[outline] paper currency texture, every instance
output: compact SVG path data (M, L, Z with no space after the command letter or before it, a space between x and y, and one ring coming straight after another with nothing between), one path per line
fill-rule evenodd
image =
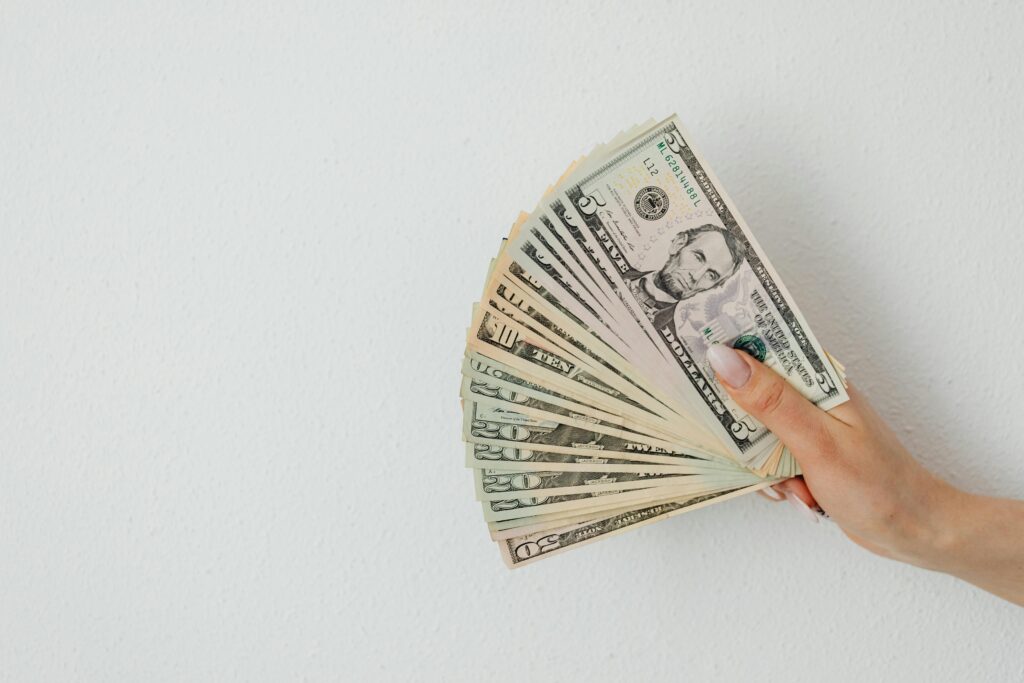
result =
M687 132L674 116L632 128L573 163L530 212L520 214L495 257L468 332L462 386L466 456L490 532L508 566L515 567L661 519L744 495L799 473L798 464L768 429L733 402L710 368L706 353L715 344L729 344L768 365L811 401L826 411L846 401L843 368L823 350L775 269Z

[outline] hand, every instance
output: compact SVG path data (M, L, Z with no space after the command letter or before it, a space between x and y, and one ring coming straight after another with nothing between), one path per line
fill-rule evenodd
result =
M823 509L854 542L877 554L960 577L1024 606L1024 502L978 497L956 489L921 466L900 443L895 434L854 387L848 387L850 401L826 413L805 399L779 375L748 355L717 344L709 351L709 360L729 394L745 410L768 427L789 447L804 473L802 479L792 479L775 486L787 496L795 496L806 505Z

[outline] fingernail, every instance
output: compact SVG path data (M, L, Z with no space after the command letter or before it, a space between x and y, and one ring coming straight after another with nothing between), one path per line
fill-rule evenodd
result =
M787 492L786 495L787 500L797 509L798 509L801 515L817 524L820 520L819 515L815 513L812 509L797 496L791 492Z
M785 499L785 495L779 491L770 486L758 491L763 495L775 501L781 501Z
M713 344L708 351L707 357L713 369L726 384L733 388L740 388L745 385L751 374L751 369L736 350L722 344Z

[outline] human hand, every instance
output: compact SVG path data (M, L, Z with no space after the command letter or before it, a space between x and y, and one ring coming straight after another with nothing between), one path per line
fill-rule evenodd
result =
M802 478L791 479L776 485L776 489L812 508L819 506L856 543L877 554L960 577L1012 601L1024 604L1024 502L975 496L959 490L929 472L914 459L883 420L853 386L848 387L850 401L827 412L817 409L778 374L749 356L723 345L714 345L707 355L719 378L735 401L774 433L789 447L804 473Z

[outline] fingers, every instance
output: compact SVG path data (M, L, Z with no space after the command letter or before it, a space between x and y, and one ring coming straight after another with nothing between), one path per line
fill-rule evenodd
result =
M824 454L833 450L832 422L838 424L826 413L805 399L781 376L748 355L721 344L715 344L708 352L709 361L728 392L738 405L766 426L788 446L803 467L812 466Z
M773 486L774 489L786 497L795 496L801 500L806 505L812 509L819 506L815 498L807 486L803 478L793 477Z
M773 486L773 488L782 493L787 501L789 501L798 512L809 521L817 523L824 514L802 477L791 478Z

